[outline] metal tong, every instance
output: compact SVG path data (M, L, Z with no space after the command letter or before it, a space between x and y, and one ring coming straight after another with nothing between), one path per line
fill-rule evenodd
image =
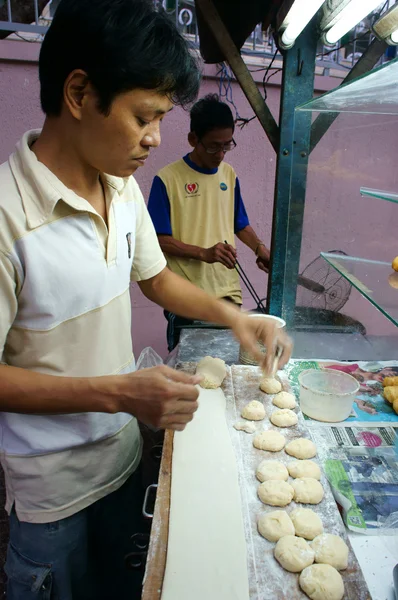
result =
M239 275L259 309L261 308L261 312L266 314L266 309L257 293L246 274L242 267L237 259L236 260L234 266L235 269ZM224 242L225 244L229 244L225 239Z

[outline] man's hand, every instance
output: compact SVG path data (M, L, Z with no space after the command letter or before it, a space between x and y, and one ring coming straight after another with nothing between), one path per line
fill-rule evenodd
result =
M145 369L126 375L120 375L113 379L116 388L111 391L116 400L116 411L130 413L143 423L162 429L170 429L181 431L185 428L186 424L191 421L198 406L197 400L199 393L195 385L200 381L200 377L188 375L165 366L151 368Z
M270 252L269 250L266 246L262 245L258 248L257 260L256 258L256 263L259 269L267 273L269 272L270 256Z
M290 357L292 349L292 341L281 329L276 327L275 323L271 320L260 318L250 317L244 314L237 314L235 322L232 328L235 335L244 348L254 356L259 361L260 365L266 373L271 372L277 346L282 347L282 353L279 360L278 368L282 368L288 361ZM262 342L267 350L265 357L261 352L257 343L258 341Z
M207 263L212 263L219 262L229 269L233 269L235 265L237 255L236 250L232 245L224 243L219 242L214 246L204 250L203 255L203 261Z

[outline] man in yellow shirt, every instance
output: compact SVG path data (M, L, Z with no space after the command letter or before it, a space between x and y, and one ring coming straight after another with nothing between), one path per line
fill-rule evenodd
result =
M166 256L168 265L171 270L215 297L228 300L238 305L242 305L242 294L238 274L234 267L237 256L234 241L235 235L256 253L258 268L268 271L270 252L251 227L241 195L239 181L233 168L224 161L225 154L235 148L233 115L228 105L222 102L216 94L209 94L195 103L190 114L191 120L188 141L194 150L181 159L161 169L153 182L148 204L148 208L162 249ZM170 350L179 342L179 326L190 322L165 311L168 322L168 344Z

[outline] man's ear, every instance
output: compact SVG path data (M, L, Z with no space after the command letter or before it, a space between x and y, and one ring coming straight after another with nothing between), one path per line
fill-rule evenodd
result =
M198 137L197 137L196 133L191 131L188 135L188 141L190 145L194 148L198 145L199 141Z
M93 98L93 90L87 75L84 71L77 69L70 73L64 83L63 95L64 101L72 116L78 120L81 120L82 112L88 100Z

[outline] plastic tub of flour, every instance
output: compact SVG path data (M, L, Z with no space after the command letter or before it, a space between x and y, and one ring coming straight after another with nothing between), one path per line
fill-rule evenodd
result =
M263 314L259 313L252 313L248 315L249 317L265 319L269 321L273 321L277 328L281 328L285 327L286 323L283 319L272 315ZM239 360L239 364L254 365L258 365L258 361L240 345ZM258 343L261 353L265 355L266 351L265 345L258 341Z
M331 422L339 422L348 418L352 411L353 403L360 386L356 379L351 375L332 369L323 369L319 370L311 369L303 372L299 375L300 393L300 408L304 414L318 421Z

